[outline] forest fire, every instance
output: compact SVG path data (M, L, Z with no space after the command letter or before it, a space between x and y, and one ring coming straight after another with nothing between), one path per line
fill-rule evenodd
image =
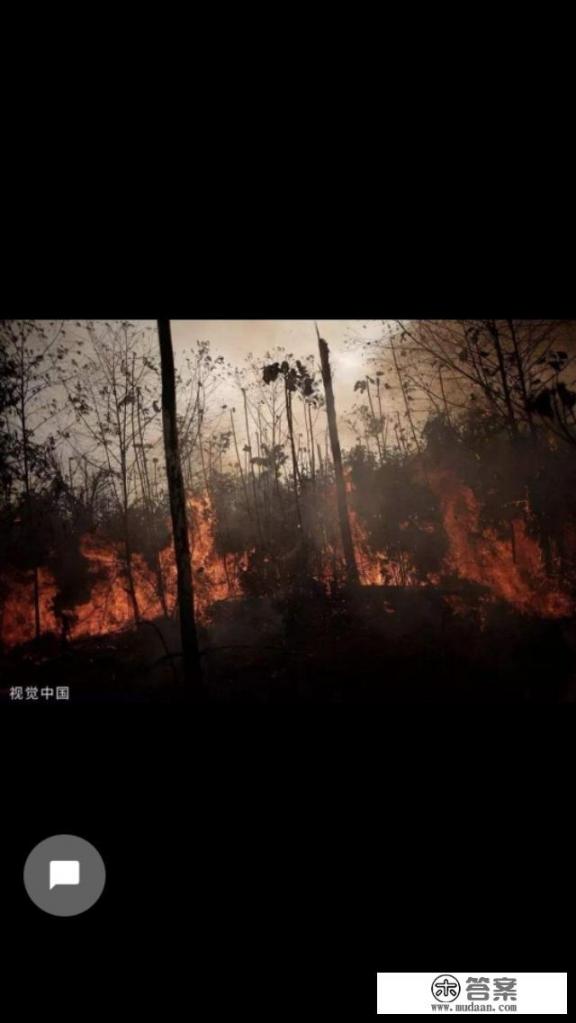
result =
M517 517L510 521L510 540L499 538L495 530L480 527L480 505L472 489L460 482L450 470L438 470L430 476L430 484L441 504L444 527L450 542L448 562L460 577L487 587L496 598L506 601L522 612L535 614L541 617L567 617L573 613L574 604L569 594L559 589L553 580L546 576L541 548L534 536L529 535L525 519Z
M372 550L367 532L354 508L350 510L351 528L360 581L363 586L427 586L441 584L443 575L453 574L487 588L493 599L506 601L523 613L552 618L572 615L574 601L545 576L541 549L521 518L512 519L514 542L498 537L494 531L479 526L480 506L472 490L457 480L450 470L439 470L429 475L429 483L441 503L443 525L449 541L444 573L419 581L407 562L398 563L385 552ZM64 617L66 635L71 639L114 632L134 625L134 613L126 582L122 546L85 533L80 544L81 556L87 561L91 588L89 599L76 605ZM201 621L208 620L212 604L243 595L243 576L250 562L250 549L239 555L218 555L215 542L215 514L209 495L188 498L196 611ZM10 648L34 638L31 574L20 573L3 579L6 594L2 606L0 634L3 645ZM155 572L140 553L133 553L131 561L138 608L141 619L156 619L163 615ZM63 623L53 609L58 586L48 569L40 569L39 577L41 632L62 634ZM168 614L174 614L176 589L174 552L170 544L159 553ZM341 558L333 547L327 546L322 553L323 579L329 584L341 568Z
M63 616L55 614L54 605L57 589L54 578L48 569L41 569L39 575L41 633L66 634L67 638L73 639L110 633L132 626L135 616L126 581L125 560L121 544L108 542L96 536L85 534L80 542L80 554L87 562L90 581L90 598L76 605ZM209 496L188 499L190 538L194 576L196 612L202 621L215 601L227 599L241 594L241 574L246 566L248 555L221 557L214 551L214 519ZM33 587L32 573L20 573L3 579L6 595L3 601L0 622L0 638L3 645L11 648L34 638ZM136 552L131 559L136 599L140 617L149 620L161 617L163 612L154 571L142 556ZM160 552L160 558L167 610L170 615L174 614L176 599L176 575L173 546L169 545Z
M92 673L90 693L98 691L100 653L113 660L125 650L122 681L138 695L138 671L162 680L163 693L186 680L201 690L205 679L243 691L242 658L247 658L248 692L264 678L261 691L276 696L279 677L292 693L324 691L336 674L347 695L346 673L362 669L378 702L384 677L428 696L418 665L434 658L441 693L474 674L472 654L478 659L478 679L507 677L501 692L521 692L539 649L558 661L559 675L574 670L576 586L576 352L571 338L559 339L554 324L495 321L384 323L381 339L352 339L359 357L348 361L311 322L306 349L265 348L234 364L212 355L208 340L174 353L169 320L152 327L120 322L62 325L6 320L0 352L0 399L7 411L0 423L0 453L7 468L0 476L0 656L10 672L73 670L81 662ZM102 666L109 692L116 698L116 667Z

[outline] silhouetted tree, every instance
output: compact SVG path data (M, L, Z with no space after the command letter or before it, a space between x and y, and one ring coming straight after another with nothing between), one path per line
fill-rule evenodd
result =
M63 361L69 350L64 342L64 322L44 322L29 320L0 321L0 345L4 346L4 366L7 376L4 388L7 403L4 411L7 424L12 424L8 443L4 445L4 455L8 457L9 464L3 478L18 490L23 501L23 525L24 544L33 575L33 601L36 638L41 634L39 569L43 550L36 498L52 475L54 463L53 456L55 444L54 435L46 433L46 428L59 412L59 402L52 389L57 379L58 364Z
M141 616L133 568L134 543L132 518L134 506L138 500L148 512L151 540L158 531L155 526L156 515L151 508L151 489L146 432L159 418L160 410L155 401L155 391L149 382L157 379L157 371L146 348L149 330L124 321L119 323L87 323L85 329L89 342L83 362L74 376L74 382L65 384L69 402L80 426L89 442L89 458L92 465L105 470L115 513L120 517L124 564L129 596L135 621ZM165 604L160 565L156 557L155 569L160 599Z
M332 382L328 345L320 336L317 325L316 325L323 381L326 399L326 405L335 477L339 523L348 582L352 584L359 584L359 577L355 557L347 506L345 485Z
M158 328L161 360L163 429L166 466L177 573L178 599L183 657L186 677L199 692L202 681L198 643L194 613L193 589L185 490L180 459L177 419L174 360L170 324L169 320L158 320Z

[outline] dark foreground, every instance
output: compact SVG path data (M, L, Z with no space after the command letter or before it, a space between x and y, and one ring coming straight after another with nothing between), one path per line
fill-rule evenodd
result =
M289 598L246 598L215 605L210 625L201 628L200 638L205 689L209 703L473 704L482 703L563 703L576 701L576 624L572 619L546 620L519 614L505 604L489 602L478 588L460 589L456 595L448 590L366 587L354 595L299 594ZM63 643L53 635L1 655L1 702L28 703L10 699L10 688L70 686L70 704L102 702L145 703L189 702L189 691L182 677L178 629L175 621L159 620L126 632Z

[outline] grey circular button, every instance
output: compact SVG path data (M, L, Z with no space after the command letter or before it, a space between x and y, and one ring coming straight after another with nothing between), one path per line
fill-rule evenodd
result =
M64 834L50 837L37 844L27 858L24 868L24 885L31 900L42 910L55 916L73 916L85 912L100 898L107 878L104 863L96 848L85 840L76 836Z

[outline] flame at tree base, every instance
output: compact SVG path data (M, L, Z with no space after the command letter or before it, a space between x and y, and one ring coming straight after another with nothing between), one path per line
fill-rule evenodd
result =
M54 605L58 592L53 574L46 568L39 569L39 596L41 633L64 634L71 640L110 633L135 625L135 613L128 582L124 549L122 543L110 542L91 534L85 534L80 541L80 555L85 559L90 580L90 599L59 615L55 612ZM200 621L208 619L211 605L217 601L239 596L242 592L241 577L247 566L248 555L219 557L215 551L213 510L209 496L188 499L190 546L192 553L195 610ZM33 572L17 572L5 578L6 596L1 606L0 635L3 645L12 647L33 639L35 634L34 617ZM132 553L130 561L136 601L140 619L154 619L165 615L159 593L158 569L151 567L141 553ZM158 553L166 611L171 616L175 613L177 588L174 550L171 544Z
M361 585L366 586L441 586L443 576L455 577L484 586L495 600L505 600L520 612L550 618L569 616L574 612L574 599L546 575L542 551L535 537L529 533L525 516L512 519L509 540L499 537L494 530L480 526L481 507L473 491L456 478L450 470L436 470L428 476L428 484L438 500L449 545L442 572L420 579L406 555L406 561L392 561L385 551L373 551L365 528L353 508L350 512L352 536ZM55 612L58 590L53 574L44 567L38 570L41 632L63 634L72 639L105 634L133 626L136 617L129 587L123 546L86 533L80 543L80 553L87 564L90 598L59 614ZM243 576L249 567L252 551L223 556L216 549L214 511L209 496L188 498L196 615L200 621L207 621L214 603L243 595ZM150 620L176 611L176 572L173 546L169 545L159 553L157 566L150 565L141 553L133 553L130 562L139 617ZM35 638L32 572L12 572L3 578L4 597L0 612L0 637L4 646L12 647ZM326 584L343 575L342 557L333 547L326 543L321 553L321 581ZM164 593L164 607L159 595L158 572Z

